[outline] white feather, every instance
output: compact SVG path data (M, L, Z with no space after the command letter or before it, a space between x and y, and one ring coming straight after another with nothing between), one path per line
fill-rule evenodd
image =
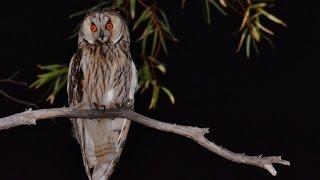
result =
M111 89L107 91L103 96L103 100L102 100L104 105L108 106L110 104L113 102L114 94L114 89Z

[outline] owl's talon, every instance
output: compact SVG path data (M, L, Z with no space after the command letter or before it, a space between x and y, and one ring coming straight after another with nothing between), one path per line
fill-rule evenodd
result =
M97 103L93 103L94 106L97 111L99 111L99 107Z
M106 110L106 106L104 105L100 105L99 108L99 110L101 110L101 112L105 112ZM103 108L101 108L101 107L102 107Z
M97 103L93 103L94 106L97 111L104 112L106 111L106 106L104 105L98 105Z

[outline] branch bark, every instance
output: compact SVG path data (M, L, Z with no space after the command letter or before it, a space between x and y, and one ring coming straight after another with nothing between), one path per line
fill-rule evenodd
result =
M110 109L103 112L94 110L80 110L69 108L58 108L34 110L29 109L28 111L16 114L6 117L0 119L0 130L11 128L16 126L25 125L35 125L37 120L52 118L62 117L71 118L86 118L90 119L97 118L109 118L122 117L149 127L163 131L169 132L177 134L184 136L193 140L210 151L223 157L229 160L234 162L247 164L257 166L266 170L270 172L274 176L276 176L277 172L272 164L280 164L289 166L290 162L286 160L281 159L281 156L271 156L267 157L257 156L251 156L239 153L235 153L224 148L208 140L204 135L209 132L209 128L202 128L172 124L159 121L142 115L126 108Z

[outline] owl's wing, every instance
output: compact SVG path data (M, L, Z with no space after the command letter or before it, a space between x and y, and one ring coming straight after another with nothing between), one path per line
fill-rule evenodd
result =
M67 89L68 95L68 99L70 107L76 107L80 104L82 100L83 90L83 72L80 63L82 56L82 52L80 49L72 58L70 64L69 63L68 78Z
M128 102L126 102L126 106L129 108L133 109L134 107L134 96L138 89L138 80L136 67L133 61L131 59L131 65L130 69L131 69L130 75L131 81L128 88L129 90L128 98Z
M71 60L69 65L68 76L67 89L69 106L72 107L78 107L81 105L83 93L83 72L80 63L82 56L82 50L80 49L74 55ZM71 119L71 121L73 125L73 130L74 136L77 140L79 143L79 136L78 136L76 119Z
M134 96L138 89L138 83L137 70L135 65L133 61L132 60L131 67L131 80L129 94L129 98L130 100L134 100Z
M82 104L81 103L83 94L83 72L80 63L82 56L82 52L83 51L79 50L77 52L72 58L69 65L68 76L67 89L69 106L72 107L77 107ZM77 126L76 119L70 119L73 125L73 134L74 136L77 140L79 143L79 134L77 130Z
M69 65L67 89L69 106L77 108L81 106L83 95L83 71L80 62L82 58L82 52L80 48L74 56L73 56ZM80 120L77 124L77 119L71 119L71 121L73 125L73 130L74 136L77 140L81 147L84 147L83 146L83 141L79 141L83 138L83 134L82 129L83 131L83 125ZM85 168L87 174L91 173L90 172L87 161L84 157L83 159ZM84 155L83 148L81 148L82 154L83 156L83 153Z

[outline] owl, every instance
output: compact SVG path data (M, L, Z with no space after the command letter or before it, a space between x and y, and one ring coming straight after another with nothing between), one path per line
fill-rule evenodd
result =
M137 77L135 65L130 54L130 40L128 28L124 19L120 14L118 10L114 8L91 11L86 15L80 27L78 41L78 47L77 51L72 58L69 66L67 91L69 104L71 108L85 109L102 110L124 106L129 108L133 108L134 100L134 95L137 88ZM80 145L84 164L87 175L90 180L105 180L109 179L120 157L128 132L130 124L130 120L124 118L106 119L108 118L92 119L86 119L79 118L72 119L74 132L76 138Z

